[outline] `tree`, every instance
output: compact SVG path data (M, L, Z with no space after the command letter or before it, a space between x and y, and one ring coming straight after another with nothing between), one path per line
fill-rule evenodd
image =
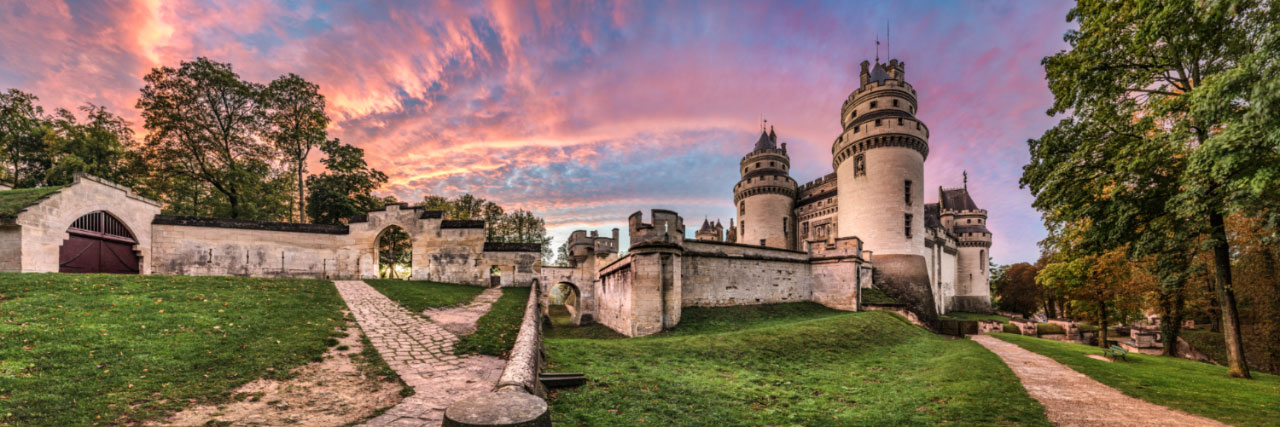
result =
M146 77L137 106L141 110L148 133L146 138L147 154L157 162L170 163L185 176L213 187L226 200L231 218L251 216L246 202L264 183L263 173L270 170L271 147L260 142L256 135L262 128L261 85L241 80L228 64L218 63L202 57L190 62L182 62L179 68L163 67L153 69Z
M1019 263L1002 267L1003 273L991 283L997 288L997 295L999 299L999 307L1003 310L1019 313L1027 317L1036 312L1042 300L1039 285L1035 282L1038 270L1035 266L1027 263Z
M265 108L266 136L285 157L290 163L296 180L298 202L297 221L305 221L305 191L304 187L307 158L313 147L323 143L327 139L326 128L330 122L325 113L325 98L320 93L317 85L291 73L273 81L264 89L263 102ZM293 215L292 208L289 216L292 221Z
M508 213L500 205L468 193L459 196L451 200L441 196L431 195L424 195L422 206L426 209L443 211L446 218L457 220L479 219L486 222L487 240L495 242L536 243L541 245L544 262L550 264L553 255L549 246L551 239L546 232L544 220L525 210L518 210Z
M1144 277L1135 277L1134 271L1124 254L1126 248L1118 248L1101 254L1080 254L1067 251L1059 252L1047 266L1034 279L1040 286L1060 291L1068 300L1067 306L1072 316L1082 318L1099 326L1099 347L1108 347L1107 330L1109 325L1128 320L1138 315L1143 303L1142 295L1146 292Z
M0 93L0 158L4 161L5 167L3 171L13 188L34 187L42 183L46 172L50 166L46 139L52 132L51 127L44 115L42 108L34 103L39 99L34 95L10 88L7 92Z
M555 266L568 267L572 265L571 257L568 251L568 238L556 249L556 257L554 263Z
M339 224L352 216L382 207L387 203L387 199L378 198L371 193L385 183L388 178L384 173L369 167L364 159L364 150L341 142L337 138L320 144L320 150L325 156L320 162L326 167L326 171L318 175L312 175L307 178L307 185L310 189L307 204L307 213L313 223L322 224Z
M49 147L52 166L46 173L45 181L51 185L64 185L70 183L75 173L83 172L121 184L132 186L137 176L131 165L132 148L135 144L132 130L124 119L109 112L104 107L88 104L79 109L88 117L84 123L78 123L74 115L68 110L58 109L52 122L55 132Z
M1069 115L1040 139L1029 141L1033 160L1024 170L1022 184L1032 189L1037 208L1046 213L1046 222L1070 223L1091 219L1077 243L1084 246L1083 254L1099 255L1123 246L1134 259L1163 254L1155 268L1161 271L1186 269L1187 248L1181 246L1203 233L1214 250L1218 297L1231 351L1230 376L1249 377L1244 363L1230 274L1230 249L1222 223L1229 210L1223 202L1223 183L1190 174L1187 161L1201 153L1212 131L1223 124L1211 116L1192 114L1194 95L1204 82L1232 69L1242 56L1252 51L1249 20L1258 4L1252 1L1222 2L1179 0L1161 2L1082 0L1067 16L1080 26L1065 35L1070 49L1044 59L1045 72L1055 99L1049 113ZM1166 340L1176 340L1176 316L1186 274L1174 274L1162 279L1158 290L1167 321Z

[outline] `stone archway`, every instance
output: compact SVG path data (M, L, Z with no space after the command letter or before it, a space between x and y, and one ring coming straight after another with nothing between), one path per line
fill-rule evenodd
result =
M377 263L376 270L378 278L403 279L409 279L412 275L413 268L412 259L412 237L402 226L392 224L385 227L376 235L373 244L374 253Z
M582 295L580 289L573 283L565 281L555 283L548 288L548 300L549 310L553 316L558 315L563 317L567 311L569 322L575 325L579 325L583 323L583 314Z
M140 258L136 249L138 242L133 233L124 223L115 216L103 210L97 210L84 215L73 221L66 231L68 236L59 249L58 272L88 273L138 274L140 270Z

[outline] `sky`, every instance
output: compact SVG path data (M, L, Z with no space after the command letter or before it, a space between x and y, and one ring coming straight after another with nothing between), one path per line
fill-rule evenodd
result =
M330 135L364 149L371 164L391 177L380 193L415 203L427 194L455 196L466 192L544 217L557 245L573 230L624 228L629 213L656 208L674 209L684 217L691 235L705 218L727 222L735 215L731 191L738 178L738 162L754 145L763 116L788 146L794 179L802 184L831 172L831 144L840 131L840 104L857 87L859 63L879 55L905 61L906 80L918 90L919 116L931 129L925 180L926 202L937 201L937 186L958 187L966 170L972 198L989 213L993 261L1003 264L1035 260L1045 231L1028 191L1017 184L1028 157L1026 139L1038 137L1057 120L1044 114L1052 102L1039 61L1063 49L1070 1L708 1L642 2L262 1L124 0L112 1L18 0L0 2L0 89L17 88L37 95L46 111L92 103L105 106L141 128L136 103L146 71L202 56L232 65L242 78L263 83L290 72L319 84L332 120Z

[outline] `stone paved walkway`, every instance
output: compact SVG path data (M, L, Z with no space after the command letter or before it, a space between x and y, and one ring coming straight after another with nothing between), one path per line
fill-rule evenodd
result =
M405 382L415 390L415 394L381 415L366 422L366 426L437 426L442 423L444 410L449 404L473 394L488 391L495 385L505 364L503 360L495 357L474 355L463 357L453 356L453 346L458 337L432 321L410 312L361 281L334 281L335 285L363 330L380 354Z
M425 310L423 314L429 316L431 320L450 332L460 336L475 333L477 320L488 312L493 304L502 296L501 288L488 288L466 305L458 307Z
M1096 381L1050 358L987 335L976 335L970 337L999 356L1020 379L1028 393L1045 407L1047 417L1055 424L1061 426L1095 426L1099 425L1118 426L1226 426L1218 421L1193 415L1124 395L1117 390Z

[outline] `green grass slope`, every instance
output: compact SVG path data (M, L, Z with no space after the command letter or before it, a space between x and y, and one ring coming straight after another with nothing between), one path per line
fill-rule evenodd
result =
M1108 362L1088 358L1087 354L1103 355L1101 348L1010 334L992 334L996 337L1031 351L1051 358L1106 385L1113 387L1130 396L1238 426L1275 426L1280 418L1280 377L1253 371L1254 380L1229 379L1226 367L1182 359L1131 353L1126 356L1128 362Z
M465 304L469 302L482 292L484 288L476 286L435 282L386 279L369 279L364 281L384 295L414 313L420 313L426 309L450 307Z
M313 280L77 274L0 274L0 425L64 425L136 424L195 403L227 402L231 389L260 377L279 378L325 352L327 339L339 333L344 303L330 282Z
M531 288L502 288L502 295L481 318L477 320L476 332L462 337L454 346L454 354L481 354L507 358L513 346L521 325L525 308L531 292Z
M946 423L965 425L1048 425L1041 406L1028 396L1013 373L994 355L974 342L940 337L911 325L899 316L878 312L853 313L831 310L811 303L721 308L685 308L678 328L652 337L621 339L546 338L550 371L582 371L591 381L581 388L554 391L551 401L553 418L558 425L809 425L932 425Z

